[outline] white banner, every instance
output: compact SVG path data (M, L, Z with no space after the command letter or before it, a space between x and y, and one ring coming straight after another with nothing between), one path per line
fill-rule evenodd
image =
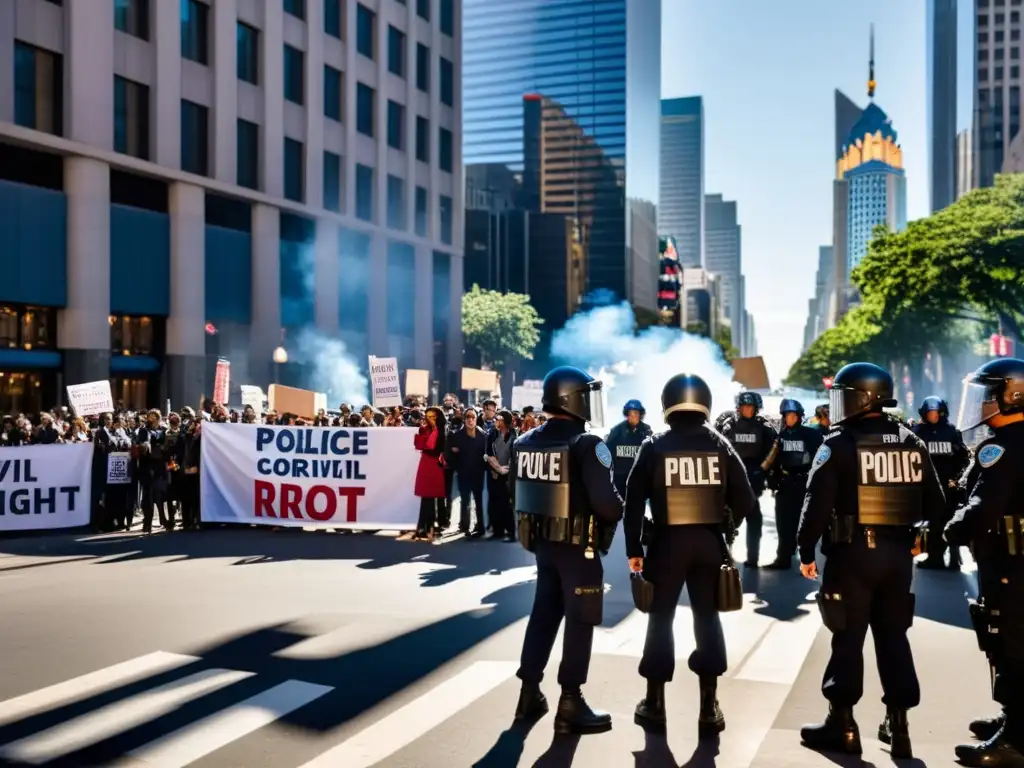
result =
M387 358L371 357L369 359L371 376L372 398L372 405L377 408L402 406L402 399L398 371L397 358L391 357Z
M413 446L416 429L399 427L359 429L267 426L223 423L203 424L201 463L201 515L204 522L347 528L411 530L416 526L420 504L413 492L420 453Z
M112 452L108 454L107 469L107 484L119 485L129 483L131 479L130 474L131 452Z
M66 386L70 406L78 417L96 415L114 411L110 382L106 380Z
M78 527L88 525L90 516L93 444L77 444L36 445L5 448L0 454L0 532Z

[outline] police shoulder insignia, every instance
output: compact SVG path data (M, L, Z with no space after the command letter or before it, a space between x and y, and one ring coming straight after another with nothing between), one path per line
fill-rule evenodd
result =
M831 449L826 445L821 445L816 454L813 463L813 467L816 468L827 462L831 455Z
M611 468L613 462L610 450L602 440L595 445L595 453L600 463L607 468Z
M978 461L983 468L988 468L995 464L1005 454L1005 448L999 445L993 444L989 444L982 448L978 454Z

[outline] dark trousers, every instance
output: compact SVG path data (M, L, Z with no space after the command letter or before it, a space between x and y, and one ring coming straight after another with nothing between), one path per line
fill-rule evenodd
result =
M942 534L946 524L953 516L960 502L960 496L959 492L946 486L943 490L946 494L946 503L937 510L932 510L928 523L927 551L928 559L942 561L948 547L950 551L951 563L957 564L961 563L959 547L949 546Z
M644 578L654 584L654 598L648 621L644 650L639 667L639 675L657 684L673 680L675 665L673 624L682 588L686 585L692 610L695 648L688 661L689 669L699 676L721 676L727 669L726 647L716 599L719 571L723 560L720 536L703 526L666 526L655 529L644 563Z
M1017 749L1024 749L1024 563L1018 562L1021 558L1009 558L997 565L985 554L979 553L978 568L979 596L994 610L999 610L1000 633L988 637L995 644L988 656L992 674L992 698L1001 704L1007 716L1006 736Z
M106 484L104 491L104 504L105 516L104 525L107 530L114 530L120 528L126 529L130 527L131 519L134 515L134 500L131 495L134 487L130 482L122 484Z
M868 627L872 630L879 676L884 693L883 703L894 708L909 709L920 703L920 690L907 633L913 617L913 598L911 591L913 560L910 550L911 542L893 532L878 533L875 549L868 548L862 532L857 531L852 544L836 546L828 555L823 574L821 590L829 594L840 594L845 614L845 628L833 632L831 645L832 653L823 675L822 693L831 704L841 707L854 707L863 695L863 647Z
M421 498L419 518L417 526L417 532L423 536L440 524L442 513L447 500L443 498Z
M483 500L484 474L473 475L466 472L460 472L458 478L460 501L460 523L459 528L465 532L472 530L481 531L485 529ZM471 498L475 506L476 525L471 527L470 504Z
M143 480L141 484L141 506L143 518L143 531L150 531L152 527L154 511L154 507L158 508L160 521L164 528L168 526L164 511L164 503L166 496L166 485L160 480Z
M775 497L775 516L778 539L777 558L779 562L789 562L796 553L797 543L797 531L802 510L806 484L806 475L794 475L786 475L781 479L779 487Z
M558 672L558 683L565 688L577 688L586 683L592 648L594 627L601 623L603 602L603 566L599 556L587 560L583 547L539 540L536 547L537 577L534 602L526 630L518 677L525 682L539 684L542 680L561 622L564 617L563 653Z
M450 527L451 521L451 513L453 497L454 471L446 466L444 469L445 496L443 508L439 518L440 526L446 530Z
M196 527L200 520L199 493L199 473L183 475L180 481L180 499L183 528L187 529Z
M759 497L763 489L754 488L755 496L755 503L745 521L746 537L746 563L757 563L760 556L760 545L762 534L763 520Z
M488 470L487 479L489 492L488 497L488 514L494 536L515 535L514 528L513 512L508 492L507 475L499 475L495 478Z

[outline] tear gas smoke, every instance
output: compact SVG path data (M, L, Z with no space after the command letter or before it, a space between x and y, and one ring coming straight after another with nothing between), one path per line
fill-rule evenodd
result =
M342 401L358 407L369 401L369 383L364 368L349 354L343 341L323 334L313 327L305 327L288 335L287 343L290 359L304 367L309 377L307 386L315 391L326 393L328 408L337 408Z
M614 423L627 400L639 399L647 409L646 421L656 429L664 428L661 412L661 392L668 379L679 373L693 373L704 379L712 391L712 417L732 407L740 386L732 381L733 369L724 360L717 344L707 338L689 334L675 328L653 327L636 334L634 313L627 302L617 305L599 307L571 318L564 328L554 333L552 341L552 355L565 363L583 368L604 382L609 422Z

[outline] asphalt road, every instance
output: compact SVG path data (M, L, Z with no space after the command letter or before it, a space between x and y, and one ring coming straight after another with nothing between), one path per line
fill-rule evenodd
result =
M437 545L404 543L385 535L237 529L163 534L52 535L0 540L0 764L71 765L333 768L469 768L473 766L698 766L778 768L890 764L889 755L872 737L883 711L870 642L867 646L865 696L857 711L865 747L864 763L813 753L799 745L798 728L825 712L819 686L829 641L810 599L816 587L794 571L745 573L746 608L724 619L731 668L719 687L728 727L717 744L697 742L695 722L697 683L684 664L693 643L688 609L680 609L676 635L677 676L668 691L668 737L649 736L633 724L632 711L645 686L636 673L646 621L632 610L620 535L606 564L607 602L585 695L594 705L613 712L614 730L600 736L553 738L550 715L525 732L510 725L519 685L513 674L533 593L533 558L514 544L456 539ZM925 701L910 717L918 767L954 765L952 746L968 737L967 720L991 712L985 667L968 626L963 594L974 586L969 573L923 572L917 576L918 612L911 638ZM765 562L775 552L770 498L766 496ZM554 658L544 688L555 699Z

